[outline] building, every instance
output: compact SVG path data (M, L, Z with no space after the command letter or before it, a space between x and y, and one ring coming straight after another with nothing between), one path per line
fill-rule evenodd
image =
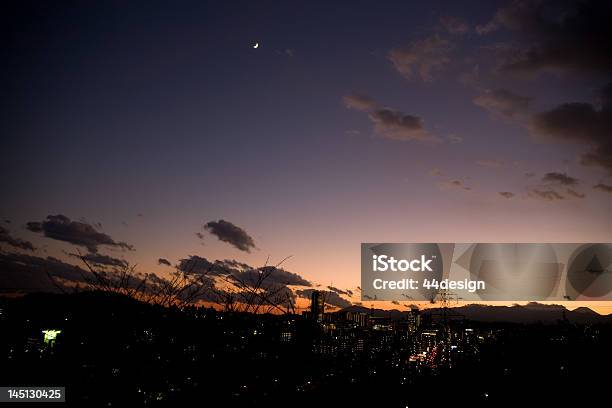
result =
M416 332L419 328L421 324L421 317L420 312L418 308L411 308L411 310L408 316L408 329L409 333L416 333Z
M311 295L311 317L318 322L322 322L324 314L324 307L325 301L323 292L314 290Z
M359 327L366 327L368 323L368 317L366 313L358 312L352 312L348 311L350 312L346 312L345 316L346 320L353 322Z

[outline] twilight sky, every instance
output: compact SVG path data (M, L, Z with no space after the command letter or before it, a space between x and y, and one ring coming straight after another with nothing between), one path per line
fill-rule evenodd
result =
M160 257L175 264L193 254L208 259L235 259L255 266L293 255L283 266L315 283L353 289L359 284L360 242L612 242L612 49L609 44L612 7L604 2L586 1L270 2L116 2L95 5L77 2L15 2L2 6L2 25L7 45L2 50L2 122L0 229L1 250L75 262L74 249L137 263L140 271L168 272Z

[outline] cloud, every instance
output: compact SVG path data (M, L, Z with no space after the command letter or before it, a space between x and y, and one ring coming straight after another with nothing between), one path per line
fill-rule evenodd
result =
M5 243L13 247L25 250L33 251L36 249L31 242L27 241L11 236L8 230L0 226L0 243Z
M439 177L443 176L442 170L435 168L434 169L430 170L429 175L435 177Z
M52 257L43 258L31 255L12 253L0 253L0 288L16 292L25 291L48 291L55 292L60 291L53 283L49 276L57 278L56 283L61 282L84 282L83 277L92 277L90 273L76 266L64 262Z
M179 261L178 269L186 273L215 276L230 275L247 283L256 283L260 273L266 273L266 284L277 284L301 286L311 286L310 282L299 275L274 266L265 266L256 268L244 263L234 260L218 260L211 262L205 258L197 256L190 256Z
M612 194L612 185L602 184L604 183L600 183L593 186L593 189L604 192Z
M397 71L408 80L412 80L417 74L424 82L430 82L434 80L434 74L442 70L450 61L449 55L451 50L450 43L436 35L422 40L415 41L407 46L393 49L389 52L388 57Z
M375 109L378 105L376 101L372 98L366 95L354 93L353 94L347 95L342 98L347 108L355 109L361 111L367 111Z
M522 115L525 115L528 111L531 98L522 96L505 89L497 89L493 90L486 90L474 98L473 103L479 106L496 116L510 119L514 119Z
M69 255L83 260L92 265L99 266L124 267L128 266L128 262L124 260L101 254L97 253L90 253L83 255L72 253L66 253Z
M578 179L571 177L564 173L553 172L549 172L542 177L542 181L546 183L558 183L567 186L574 185L578 184Z
M524 73L536 73L544 71L600 72L607 76L612 70L612 49L604 39L612 37L612 3L604 1L591 1L569 0L565 1L545 0L515 0L509 5L498 10L495 15L488 23L477 27L477 32L484 35L503 28L514 31L518 36L521 47L508 55L499 68L501 72Z
M533 189L528 192L528 196L531 198L539 199L547 201L564 200L566 197L553 190L545 190Z
M190 255L186 258L179 260L178 269L184 272L189 274L210 275L217 275L227 273L224 265L216 265L212 263L205 258Z
M347 291L334 287L335 286L328 286L327 288L331 291L335 292L341 295L346 295L351 296L352 294L353 293L349 290L345 290Z
M0 253L0 288L17 293L41 291L49 292L72 291L77 285L83 288L91 288L88 283L96 280L93 274L87 270L52 257L45 258L15 253ZM164 278L153 274L146 274L149 283L164 285L170 282ZM210 297L214 294L207 293L201 298L209 300L218 300ZM132 280L131 287L136 287L138 280ZM106 278L117 277L116 275L108 274Z
M583 193L581 193L569 188L566 189L567 194L575 198L581 198L579 199L585 198L586 195Z
M600 167L612 175L612 126L612 84L602 90L601 110L588 103L568 103L557 106L551 110L539 113L533 116L530 122L530 130L532 134L547 137L555 141L572 142L581 144L588 150L580 156L582 165Z
M230 222L220 219L222 220L209 222L203 227L208 231L222 241L230 244L241 251L250 252L255 246L253 238L243 229Z
M296 273L290 272L283 269L272 266L264 266L266 267L252 268L242 271L232 272L232 275L245 281L254 283L257 281L259 273L263 273L267 275L267 284L277 284L301 286L311 286L311 283Z
M26 223L26 228L29 230L33 232L43 232L42 223L40 222L30 222Z
M476 162L476 164L482 167L493 168L498 168L503 166L504 165L503 161L499 160L480 160Z
M383 108L369 113L370 120L374 123L374 129L376 133L385 138L402 141L416 140L421 141L436 142L440 140L426 131L423 126L423 120L419 117L386 108Z
M164 258L159 258L158 261L158 265L160 265L171 266L171 262L168 260Z
M324 300L326 304L337 307L344 308L351 306L352 304L351 302L341 297L338 293L331 291L321 291L323 294ZM297 290L296 295L303 298L310 299L312 294L315 289L305 289L303 290Z
M464 34L469 32L470 28L466 21L462 17L448 16L442 16L439 20L439 25L441 29L451 34Z
M108 235L97 231L94 227L89 224L84 222L72 221L67 217L63 215L49 215L43 222L27 222L27 229L33 232L43 233L45 237L69 243L87 248L92 253L96 253L100 245L130 250L134 250L133 246L123 242L117 242Z
M264 296L270 296L288 306L285 302L295 298L294 290L291 286L310 287L311 283L299 275L275 266L267 266L256 268L244 263L234 260L217 260L213 262L198 256L190 256L184 259L179 260L178 269L188 274L200 275L204 279L210 283L217 295L230 295L239 301L252 296L254 290ZM221 301L220 297L214 301Z
M439 184L440 187L445 188L455 189L459 189L467 191L471 191L472 189L471 187L467 186L460 180L454 180L445 182Z
M400 305L399 301L395 300L392 300L391 303L395 305Z
M511 192L503 191L505 192L499 192L498 194L503 197L507 199L509 199L515 196L515 194Z
M403 141L414 140L429 142L439 142L440 139L428 133L424 128L423 121L420 117L408 114L389 108L381 108L379 104L372 98L366 95L352 94L343 97L344 102L347 107L361 111L368 112L369 119L373 122L375 133L384 138Z

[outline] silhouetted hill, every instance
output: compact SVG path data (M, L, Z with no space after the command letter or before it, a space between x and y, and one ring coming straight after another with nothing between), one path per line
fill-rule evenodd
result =
M141 303L125 296L94 292L84 292L79 294L61 295L44 293L30 294L23 297L10 300L5 298L3 302L9 301L17 308L41 310L41 314L63 316L65 312L69 311L73 314L86 314L91 318L95 319L101 314L105 315L109 313L121 314L125 317L155 310L154 314L163 313L164 309ZM580 307L574 310L569 310L561 305L532 302L525 305L499 306L493 305L470 304L452 308L452 313L463 317L468 320L483 322L530 323L540 322L550 324L565 319L570 322L583 324L592 323L612 323L612 315L601 315L587 307ZM368 308L363 306L353 305L339 311L361 312L374 317L381 317L393 319L401 319L407 316L409 309L403 310L394 309L390 310ZM422 309L422 314L436 314L441 310L438 308Z
M586 307L581 307L574 310L569 310L561 305L551 305L532 302L524 305L501 306L473 304L452 308L452 312L462 316L466 319L476 321L491 322L532 323L536 322L549 323L554 323L565 318L569 321L575 323L597 323L612 322L612 315L601 315ZM406 316L408 311L373 309L361 306L350 306L342 311L362 312L372 316L396 319ZM428 308L421 312L434 314L439 312L439 308Z

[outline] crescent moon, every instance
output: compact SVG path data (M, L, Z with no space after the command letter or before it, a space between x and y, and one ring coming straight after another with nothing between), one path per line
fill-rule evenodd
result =
M259 43L258 42L254 44L253 48L256 49L259 47Z

